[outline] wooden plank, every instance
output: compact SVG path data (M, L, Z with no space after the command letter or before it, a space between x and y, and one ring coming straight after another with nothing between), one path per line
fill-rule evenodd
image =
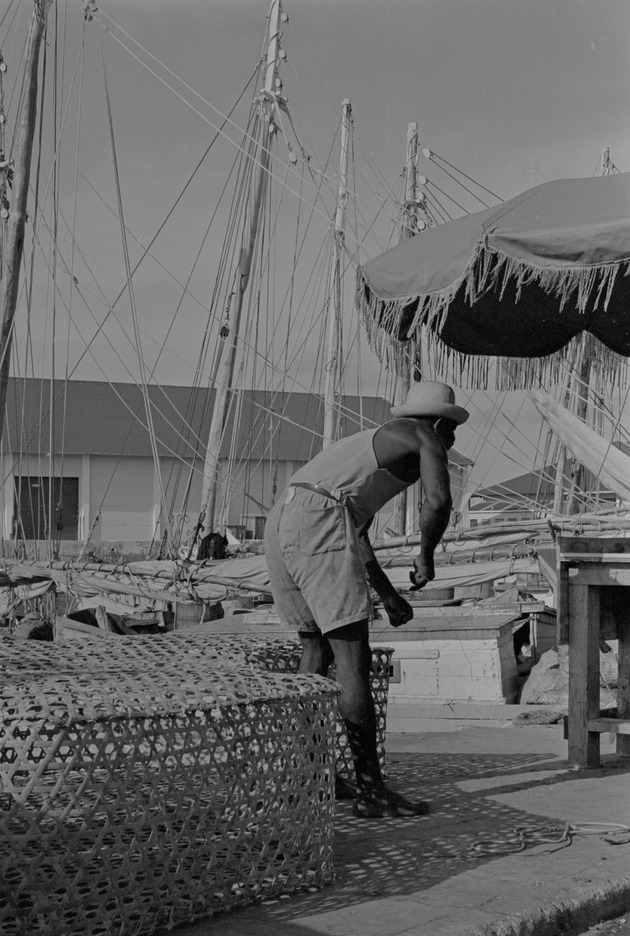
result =
M101 637L119 639L118 635L109 630L94 626L85 624L60 615L56 617L55 626L55 639L61 639L65 637L93 637L97 639Z
M403 671L409 672L415 670L421 673L434 673L442 680L455 679L462 680L470 684L471 689L478 683L487 678L490 673L494 679L499 673L499 660L498 655L493 656L476 653L470 654L467 661L460 655L444 654L434 657L401 657L396 651L393 658L400 660Z
M630 562L618 567L611 563L580 563L576 568L568 566L568 576L570 585L590 585L602 587L607 586L617 587L622 586L630 586Z
M558 568L557 610L557 639L558 645L568 644L569 638L569 610L568 589L569 585L568 570L565 564L559 563Z
M630 540L625 538L574 537L558 536L557 543L560 559L571 554L587 553L595 556L605 553L630 554Z
M395 653L398 660L419 659L430 659L435 660L440 658L441 652L439 648L428 648L418 644L403 645L390 640L390 644Z
M570 763L582 767L598 767L600 760L599 734L588 730L588 722L599 717L599 592L597 588L571 584L568 590L569 642L568 743L568 758Z
M626 553L622 554L613 552L607 553L595 553L583 552L579 553L575 552L561 557L561 561L567 561L572 565L576 562L587 562L591 564L610 564L623 566L624 565L630 563L630 553Z
M438 640L446 641L495 640L511 638L514 623L520 621L525 622L526 618L522 617L519 611L496 615L470 615L454 618L447 614L433 615L429 617L417 617L414 613L414 618L400 628L392 629L387 620L379 619L374 621L370 628L370 639L403 642Z
M396 653L393 660L399 662L401 679L391 691L399 701L404 698L449 704L454 700L462 701L489 702L499 701L515 692L518 683L515 665L512 673L504 672L497 655L493 658L485 654L470 654L468 661L460 654L459 659L454 655L442 656L438 659L400 659Z
M554 547L547 549L537 549L536 556L541 573L554 593L557 594L558 581L557 576L557 551ZM557 596L554 604L557 604Z
M508 619L520 613L519 602L514 602L507 605L482 605L456 606L447 606L442 609L414 607L414 619L419 620L426 618L457 620L461 618L470 619L486 618L490 619L501 618Z
M591 732L617 734L618 736L617 741L621 740L628 741L630 734L630 719L602 718L589 720L587 729Z
M417 724L413 726L412 720L420 721L425 719L451 721L468 721L499 720L504 724L522 714L531 715L539 709L547 713L555 713L560 717L565 710L564 705L550 705L538 706L514 704L507 704L503 701L476 702L440 701L427 701L420 699L407 699L398 695L398 685L390 686L387 716L388 730L396 731L395 721L400 720L410 721L410 727L401 730L422 730L423 726ZM551 750L555 747L555 735L550 734Z
M108 631L112 631L113 629L109 620L106 609L101 605L97 605L94 609L94 614L99 628Z

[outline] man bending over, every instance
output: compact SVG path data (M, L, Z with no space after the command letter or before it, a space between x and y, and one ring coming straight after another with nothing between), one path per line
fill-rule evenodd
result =
M413 617L412 607L395 589L375 558L367 533L374 516L394 496L420 480L424 495L419 517L421 547L410 576L414 587L420 589L435 578L434 552L448 525L452 505L447 452L454 443L456 427L468 418L468 411L456 405L453 389L443 383L423 381L412 386L404 404L391 408L392 419L379 428L360 432L332 444L293 475L288 488L270 512L265 529L265 552L273 595L280 619L297 629L302 645L300 672L326 675L333 658L342 692L338 700L356 770L355 816L369 818L418 815L428 812L428 803L412 803L385 787L378 760L375 710L371 690L371 653L368 628L373 615L369 586L378 594L391 625L397 628Z

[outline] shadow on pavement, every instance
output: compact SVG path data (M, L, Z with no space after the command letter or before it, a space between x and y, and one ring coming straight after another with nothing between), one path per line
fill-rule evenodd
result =
M461 781L507 773L506 782L520 764L525 765L536 783L532 763L548 764L549 757L524 756L417 754L399 754L388 757L388 784L410 798L428 800L431 804L430 815L415 819L357 820L352 817L350 803L338 803L335 825L335 883L314 894L295 895L289 907L282 901L275 905L272 913L284 919L314 911L321 913L370 898L402 895L429 887L496 857L498 853L488 851L487 839L498 840L511 850L517 850L524 830L530 835L560 832L561 826L488 800L488 792L497 793L497 789L474 793L464 792L456 785Z
M574 781L577 775L552 755L527 753L503 755L491 754L398 753L387 756L388 784L411 799L422 799L431 802L431 814L414 819L358 820L352 816L352 802L337 802L334 854L336 881L322 889L275 898L212 919L212 931L221 933L221 921L233 921L226 931L238 933L238 915L256 916L261 934L280 932L285 936L312 934L313 930L300 924L304 917L323 914L379 898L402 896L427 889L457 875L503 856L536 846L532 859L542 849L551 851L571 844L553 844L562 837L565 822L515 809L492 798L498 794ZM629 760L589 772L589 777L613 772L630 772ZM202 923L186 929L186 936L205 933ZM468 789L466 782L485 778L493 778L489 786L473 784Z

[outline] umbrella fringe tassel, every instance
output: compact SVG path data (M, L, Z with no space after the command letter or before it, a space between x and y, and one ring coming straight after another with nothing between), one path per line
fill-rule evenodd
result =
M502 299L508 284L515 286L517 302L523 288L532 283L560 299L560 313L570 299L581 313L607 309L617 275L630 276L630 260L585 267L550 268L520 261L489 246L487 241L480 244L463 274L439 292L384 299L375 296L361 268L357 270L355 300L372 350L390 371L401 374L410 358L420 364L420 350L425 347L434 376L447 377L459 386L488 389L493 371L496 390L534 389L560 380L575 360L576 348L583 339L580 334L557 352L543 357L496 357L466 354L452 349L439 338L450 305L461 287L465 285L465 298L472 306L487 290L498 290ZM588 333L589 354L604 383L611 387L625 383L628 377L628 361Z
M499 391L536 389L559 385L564 381L567 372L575 368L576 352L580 349L582 337L578 336L556 353L542 357L493 357L482 355L470 355L455 351L433 334L425 332L427 358L429 362L432 376L450 381L456 386L469 389L494 389ZM612 392L613 388L626 386L629 378L628 360L612 351L592 336L590 337L588 352L593 367L601 377L602 390Z

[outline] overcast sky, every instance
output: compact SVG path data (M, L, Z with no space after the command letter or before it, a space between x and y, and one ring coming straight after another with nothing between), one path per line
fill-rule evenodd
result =
M370 145L383 171L391 176L399 167L407 122L418 121L421 140L506 198L538 182L558 177L592 175L603 147L608 145L618 166L630 166L630 72L628 50L630 35L630 4L625 0L286 0L283 7L289 16L285 45L290 51L294 32L301 40L333 101L352 99L357 134ZM131 5L137 33L166 42L164 53L178 68L203 69L209 81L206 91L215 103L227 107L261 45L261 22L268 0L135 0ZM147 31L142 25L143 11L150 10L154 23ZM200 63L192 49L207 49ZM299 87L288 87L288 95L301 93Z

